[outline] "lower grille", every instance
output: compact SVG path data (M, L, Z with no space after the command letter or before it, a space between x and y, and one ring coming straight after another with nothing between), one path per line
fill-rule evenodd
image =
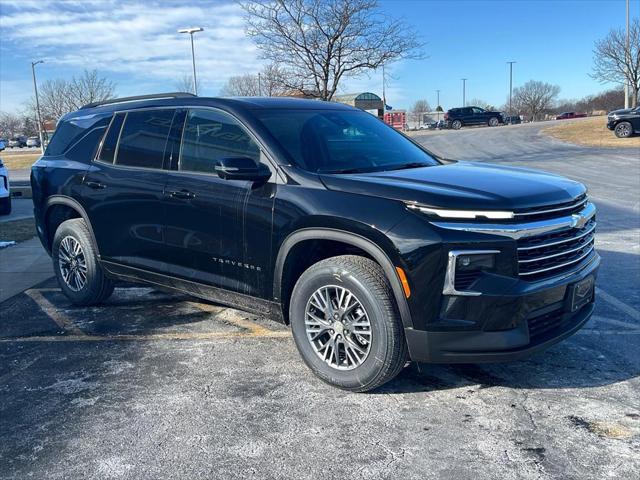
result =
M481 274L481 270L474 270L472 271L457 271L455 275L455 289L459 291L466 290L479 278Z
M561 308L536 317L528 319L528 324L530 339L534 340L555 329L561 326L563 322L563 312Z
M594 254L594 246L596 223L594 216L581 228L576 228L553 233L520 239L517 246L519 275L527 280L538 280L545 277L556 275L573 268L581 262L586 260Z

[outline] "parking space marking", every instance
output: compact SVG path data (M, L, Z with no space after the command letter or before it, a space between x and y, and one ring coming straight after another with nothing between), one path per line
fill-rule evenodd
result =
M239 332L183 332L140 334L95 335L87 334L75 325L71 319L44 296L42 292L60 292L59 288L28 289L24 293L32 299L46 315L54 321L68 335L27 336L8 338L0 338L0 343L25 342L91 342L114 341L136 341L211 340L225 340L243 338L266 338L275 339L288 338L291 333L282 330L278 331L272 330L246 319L238 317L234 309L192 301L184 302L198 309L213 314L221 320L243 329Z
M203 311L216 314L216 318L220 318L225 321L248 331L247 336L252 336L261 337L275 332L269 329L249 320L243 318L239 318L233 313L237 311L230 308L225 308L223 311L219 312L219 307L207 303L189 302L188 303Z
M192 340L226 340L244 338L256 338L256 336L246 332L202 332L198 333L190 332L178 332L174 333L134 334L110 335L71 335L49 336L28 336L9 338L0 338L0 343L37 342L88 342L129 341L169 341ZM268 331L268 333L260 335L259 338L280 339L287 338L290 336L288 331Z
M635 320L640 320L640 311L623 302L610 294L604 291L600 288L596 286L596 294L604 300L620 311L628 315Z
M608 318L596 315L593 315L592 318L594 321L604 323L615 326L619 326L621 327L635 329L640 328L640 324L634 322L630 322L613 319Z
M44 313L48 316L61 328L66 331L75 335L85 335L85 333L74 324L69 317L66 316L61 310L57 308L42 295L42 291L50 291L54 289L31 289L23 292L28 296L37 304Z

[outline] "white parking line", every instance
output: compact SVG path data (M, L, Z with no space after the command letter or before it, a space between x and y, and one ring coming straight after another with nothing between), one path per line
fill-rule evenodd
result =
M614 307L628 315L635 320L640 320L640 312L636 309L616 298L610 294L604 291L600 288L596 288L596 292L598 296L610 304Z

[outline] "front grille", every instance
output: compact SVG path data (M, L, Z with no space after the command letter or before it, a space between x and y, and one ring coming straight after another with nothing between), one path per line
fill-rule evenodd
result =
M572 269L579 263L588 259L593 255L596 220L593 216L582 228L575 228L558 232L520 239L517 245L519 275L527 280L538 280L542 278L559 274Z
M583 194L571 201L547 206L527 208L528 209L519 209L514 214L514 218L519 221L524 220L541 220L549 218L554 218L560 215L569 215L581 211L586 205L589 199L587 195Z
M534 340L555 329L563 325L563 310L558 309L532 318L527 319L530 339Z

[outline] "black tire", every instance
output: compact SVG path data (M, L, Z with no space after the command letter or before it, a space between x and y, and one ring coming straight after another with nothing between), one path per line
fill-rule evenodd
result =
M301 275L294 288L290 304L290 321L295 343L305 363L318 377L327 383L342 389L357 392L365 392L376 388L391 380L403 369L408 357L403 327L399 316L390 286L381 267L373 261L364 257L347 255L329 258L314 264ZM362 363L350 370L341 370L326 363L317 352L307 334L306 316L308 303L314 293L323 287L333 288L334 285L347 289L363 307L370 322L370 341L369 350ZM345 338L350 332L345 329Z
M63 222L58 228L55 233L52 248L52 255L54 271L63 292L73 304L81 306L98 304L105 301L114 291L114 282L106 276L97 259L96 251L93 246L91 234L84 220L77 218ZM73 285L65 279L62 270L63 263L60 253L62 242L68 237L72 237L68 242L77 242L81 250L80 252L84 260L86 281L79 289L77 284Z
M0 199L0 215L8 215L11 213L12 209L12 204L11 197L9 196L4 198Z
M459 130L462 126L462 121L460 120L454 120L451 124L452 129L457 130Z
M488 121L488 126L493 127L498 126L499 124L499 119L496 117L491 117Z
M630 138L633 134L633 128L632 123L624 121L626 122L621 122L617 124L614 131L616 136L619 138Z

